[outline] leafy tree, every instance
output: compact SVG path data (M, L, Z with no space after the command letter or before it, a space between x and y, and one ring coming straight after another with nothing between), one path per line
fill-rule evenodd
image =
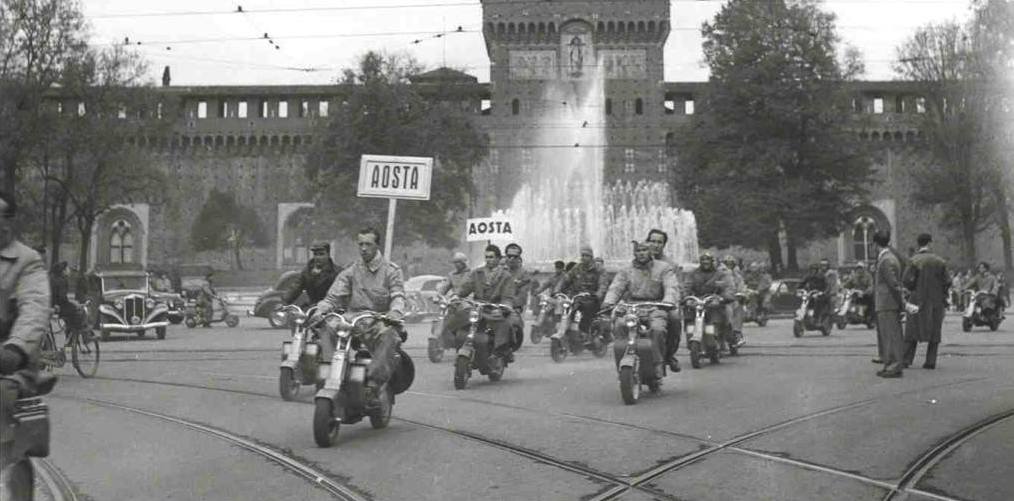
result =
M873 171L865 153L853 139L849 102L844 83L862 73L863 67L857 51L848 49L842 62L836 56L841 43L835 28L835 15L821 11L815 2L730 0L702 30L704 55L710 67L710 82L699 113L677 141L679 160L674 171L676 178L689 181L676 183L681 199L697 214L702 246L738 245L768 251L773 266L782 267L780 233L787 235L788 269L797 269L796 248L810 241L838 235L850 210L865 197Z
M243 248L264 246L270 242L264 226L253 209L236 201L235 194L223 192L213 189L201 210L191 230L191 242L195 250L232 250L235 269L243 269L240 252Z
M1008 188L1010 164L1005 150L1004 73L1014 60L1014 4L1001 0L984 0L973 3L974 17L966 26L952 22L921 27L898 48L895 70L901 77L914 83L925 103L920 126L927 138L933 160L915 172L916 199L925 205L940 207L941 226L957 233L962 240L965 264L976 262L976 235L994 225L999 226L1004 244L1005 264L1011 268L1011 226L1009 220Z
M407 77L420 73L420 67L410 58L368 52L362 56L356 69L345 69L339 83L348 90L344 101L332 115L308 160L307 170L311 184L316 190L315 199L319 214L327 214L333 231L350 236L363 225L385 226L387 200L355 197L361 154L372 154L434 157L435 161L430 201L399 201L395 226L397 239L405 244L420 241L450 248L457 242L453 218L464 210L472 187L471 168L486 155L488 141L462 110L423 99L409 82Z
M26 159L38 139L45 137L41 115L44 96L61 77L66 62L74 60L86 50L84 19L77 2L70 0L0 0L0 186L12 194L22 190L15 190L16 181Z

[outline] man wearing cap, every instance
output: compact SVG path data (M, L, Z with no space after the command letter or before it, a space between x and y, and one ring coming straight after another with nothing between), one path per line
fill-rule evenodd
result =
M699 298L703 298L709 295L715 295L721 298L723 307L712 310L712 319L716 327L727 340L731 339L731 326L728 311L724 306L735 301L735 285L733 279L729 273L718 268L714 256L707 251L699 255L699 267L686 275L684 294L695 296Z
M605 309L615 306L618 301L625 298L631 301L662 302L678 305L679 299L679 284L672 267L663 261L655 261L652 257L651 246L646 242L634 242L634 258L630 266L619 271L609 286L602 304ZM667 326L669 316L667 311L656 308L649 313L649 331L652 341L656 363L654 368L656 377L660 379L664 377L663 354L667 352L666 346ZM614 328L614 333L627 332L623 318L617 318Z
M601 298L604 298L609 285L604 279L602 271L595 263L593 249L589 246L585 245L580 248L580 263L564 275L554 290L554 294L560 293L564 290L569 290L575 295L583 293L591 294L577 299L571 314L572 319L576 311L581 311L581 318L579 324L580 331L587 333L599 309ZM561 337L564 333L558 332L553 336Z
M500 264L502 253L498 246L489 243L484 251L484 266L475 269L470 272L468 278L455 293L462 298L472 295L474 300L489 303L505 303L511 299L505 296L507 280L510 280L508 270ZM484 319L487 325L494 333L494 356L508 360L510 356L511 340L511 324L498 313L486 315Z
M13 403L17 398L34 394L38 376L37 364L40 351L40 343L49 327L50 315L50 286L41 256L33 249L17 240L15 219L16 204L11 194L0 192L0 451L6 451L14 437L9 431L12 424ZM24 460L16 463L5 474L5 492L12 492L15 499L31 499L33 490L33 471L30 461Z
M904 285L912 293L908 300L919 307L918 312L908 317L904 334L905 342L904 363L906 367L913 363L918 342L927 342L926 358L922 368L935 369L938 348L941 338L941 330L946 308L946 300L949 294L950 280L945 260L931 251L929 245L932 241L931 235L924 233L917 236L918 251L912 258L903 276Z
M518 243L510 243L504 248L505 267L509 276L505 285L504 302L512 305L514 310L509 320L513 330L513 350L519 349L523 341L523 330L524 326L523 315L533 283L533 273L523 268L522 249ZM512 353L509 357L509 361L513 361Z
M296 301L302 292L306 292L310 305L316 304L325 298L328 291L342 269L335 264L330 255L330 244L326 242L316 242L311 247L312 256L306 265L305 269L301 271L293 285L286 293L282 299L282 304L289 305Z
M334 310L343 309L353 313L367 310L386 314L395 319L403 317L405 309L404 282L401 268L396 264L387 260L380 251L381 239L379 231L371 227L360 229L356 236L360 259L338 274L323 300L317 303L317 311L309 323L315 323L318 318ZM366 369L372 383L380 388L391 376L394 369L394 357L400 343L400 336L396 327L384 325L377 321L362 336L374 358ZM329 360L334 350L335 339L322 339L322 356Z

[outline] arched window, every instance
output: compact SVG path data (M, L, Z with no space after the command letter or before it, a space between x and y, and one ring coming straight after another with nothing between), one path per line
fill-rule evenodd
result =
M861 216L853 222L852 240L854 257L856 261L869 262L876 259L876 255L872 238L877 228L876 220L869 216Z
M643 101L640 97L635 100L635 112L638 116L643 114Z
M519 99L514 99L512 100L511 105L512 115L518 115L520 111L520 103Z
M111 227L109 243L110 253L110 263L133 263L133 255L134 239L131 226L126 220L121 219L114 222Z

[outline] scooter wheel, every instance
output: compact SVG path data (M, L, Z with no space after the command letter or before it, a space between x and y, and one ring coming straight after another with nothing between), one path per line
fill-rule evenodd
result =
M280 368L279 379L279 392L282 399L286 401L293 401L297 396L300 389L300 383L295 379L292 368L287 367Z
M469 376L469 372L470 360L466 357L462 356L458 356L455 361L454 384L454 388L457 390L462 390L466 387Z
M314 440L318 446L324 448L333 446L337 440L340 427L340 422L334 419L333 408L334 403L330 399L324 398L319 398L315 400L315 408L313 420L313 428Z
M688 349L690 353L691 366L696 369L701 369L701 346L699 341L692 341L688 343Z
M567 351L563 344L561 340L557 338L550 338L551 345L550 346L550 351L551 357L553 361L558 363L562 362L566 359L567 355Z
M439 363L443 360L444 351L440 339L430 338L427 341L427 352L429 360L433 363Z
M626 405L633 405L637 403L640 393L640 385L639 376L636 372L633 367L622 367L620 370L620 390L623 401Z
M798 320L794 320L793 327L793 333L794 337L798 338L802 336L804 331L802 323Z
M966 332L971 332L972 328L972 322L970 319L966 318L962 318L962 331L968 333Z

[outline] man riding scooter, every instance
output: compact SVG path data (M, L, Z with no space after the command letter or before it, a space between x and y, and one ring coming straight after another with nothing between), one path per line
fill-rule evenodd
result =
M809 273L799 287L800 289L808 292L817 291L824 293L814 300L813 307L817 324L823 324L825 318L831 314L831 296L830 292L831 286L828 282L827 278L826 271L822 271L818 264L812 264L809 268Z
M687 274L684 294L701 298L711 295L719 296L724 304L729 304L735 301L735 282L728 272L717 268L714 256L706 252L699 256L699 265L697 269ZM738 346L739 339L734 339L731 322L725 307L715 309L712 313L713 322L719 330L719 338L724 340L728 343Z
M591 246L582 246L580 250L580 263L569 272L564 275L553 291L554 295L568 290L574 295L585 293L590 295L579 297L571 311L571 321L579 310L581 315L578 327L581 332L588 333L599 309L600 299L604 297L609 284L605 282L602 271L594 261L594 254ZM553 336L559 337L565 333L559 332Z

